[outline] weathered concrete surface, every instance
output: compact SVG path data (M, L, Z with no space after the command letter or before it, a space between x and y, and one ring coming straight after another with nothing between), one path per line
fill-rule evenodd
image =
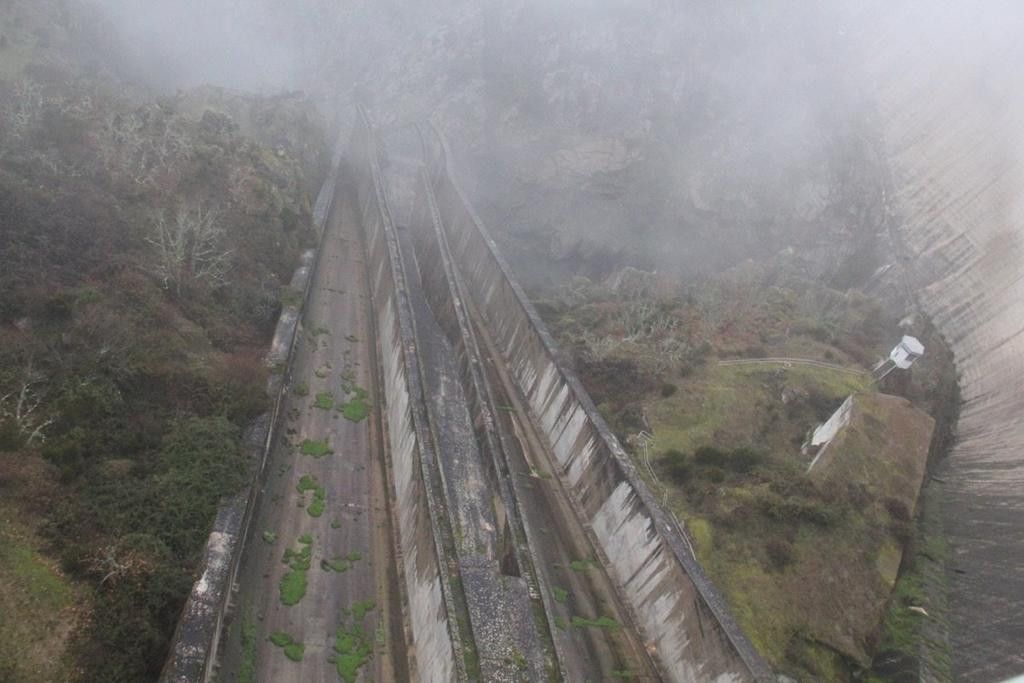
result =
M247 493L242 493L227 501L220 507L205 548L200 579L196 581L179 621L169 656L160 680L169 683L187 683L206 680L214 663L209 653L216 648L235 559L241 542L240 534L246 507Z
M407 677L406 651L388 508L386 479L382 465L377 427L373 342L360 233L351 202L340 202L331 213L321 244L315 275L296 340L282 412L283 424L273 443L256 514L239 571L238 591L220 677L234 681L244 668L254 666L257 681L319 681L337 678L331 658L337 629L346 620L345 611L360 601L373 600L375 607L359 626L374 646L374 656L365 669L377 681ZM289 567L281 560L286 549L299 549L298 538L310 534L312 554L305 596L296 604L288 607L281 602L279 586ZM356 423L345 419L337 410L313 407L314 395L327 391L340 401L347 381L370 391L371 418ZM302 662L291 662L267 637L281 630L306 645ZM313 495L296 490L303 475L313 476L325 492L326 508L317 518L307 510ZM300 454L299 445L306 439L327 442L333 452L321 458ZM358 555L345 572L332 571L321 563ZM247 628L255 634L248 646L242 641Z
M482 681L542 680L552 662L541 643L550 639L538 632L530 591L516 568L503 566L503 550L509 531L505 523L506 511L492 469L476 438L471 411L459 369L455 335L450 338L442 329L438 314L425 297L423 274L410 232L420 232L417 207L422 206L420 164L395 152L420 153L419 137L413 129L412 134L386 136L382 143L388 153L384 171L391 210L407 220L396 232L414 318L415 346L423 373L424 403L433 437L447 518L453 532L454 554L459 564L459 576ZM433 269L440 265L427 261L423 267Z
M435 458L423 405L422 376L415 348L414 324L393 224L385 197L375 139L361 111L352 139L350 161L360 172L356 179L356 199L366 240L366 254L375 323L385 437L395 498L397 525L396 532L407 606L413 676L420 681L449 681L465 678L461 637L451 615L458 614L448 572L450 567L444 546L443 516L436 484L429 473Z
M634 471L632 465L574 376L558 364L554 343L516 283L452 177L450 173L435 175L437 203L455 262L460 269L474 305L498 348L557 462L559 472L579 512L591 528L607 566L666 678L682 681L769 679L769 670L728 615L723 602Z
M881 3L864 18L865 66L873 84L893 183L888 207L908 286L953 348L964 400L959 423L959 441L941 470L942 505L951 549L949 582L950 631L955 677L962 681L994 681L1024 672L1024 489L1024 269L1024 145L1021 133L1024 116L1024 90L1020 86L1019 66L1024 60L1024 16L1018 3L999 0L978 4L946 0L928 3Z
M596 553L557 479L552 478L550 460L504 372L501 356L494 351L486 331L478 327L465 287L452 258L427 175L420 181L421 195L418 200L422 215L412 221L421 276L420 283L437 322L451 342L458 364L458 375L467 395L477 440L496 500L500 499L508 543L502 563L505 572L518 574L528 584L535 611L545 616L539 623L541 635L554 651L558 673L566 680L603 680L627 670L639 679L658 678L658 672L632 629L607 629L571 626L573 616L595 618L601 615L623 625L629 622L628 611L620 603L611 581L601 565L587 562Z

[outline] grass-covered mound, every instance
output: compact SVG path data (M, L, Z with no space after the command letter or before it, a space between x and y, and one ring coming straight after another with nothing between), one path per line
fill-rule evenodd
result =
M914 536L913 514L930 446L932 419L904 399L876 395L868 370L904 332L882 303L855 291L840 292L804 277L799 264L780 259L766 265L748 264L731 272L687 284L628 269L600 284L580 278L538 300L538 308L606 420L638 462L638 471L685 524L698 556L751 640L776 669L805 680L846 680L866 673L882 640L899 641L902 624L883 625L904 549ZM909 375L894 373L884 387L911 397L926 410L939 412L952 386L952 367L925 323L916 330L930 350ZM853 422L808 476L809 456L800 452L810 429L827 418L851 394L857 394ZM639 431L653 434L646 461ZM811 364L778 362L777 358L807 359Z

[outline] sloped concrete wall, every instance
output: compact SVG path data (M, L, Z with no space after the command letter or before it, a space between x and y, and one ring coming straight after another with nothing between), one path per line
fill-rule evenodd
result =
M549 442L564 479L608 563L609 569L664 673L673 681L730 681L771 680L770 671L726 611L725 604L636 473L630 460L605 424L575 376L559 364L554 343L475 215L450 172L433 175L437 204L455 262L480 313Z
M950 549L949 596L953 676L959 680L993 681L1024 673L1024 519L1024 279L1024 92L1019 69L1024 57L1024 15L1020 3L1004 0L981 3L938 0L927 3L904 1L866 8L864 63L876 102L893 183L888 208L910 291L951 345L960 376L963 400L956 446L942 466L940 487Z
M451 595L437 538L437 503L429 477L425 475L425 463L433 458L422 403L422 386L416 354L411 314L391 218L384 193L377 155L377 142L362 111L350 144L349 163L354 172L356 200L362 220L376 334L381 390L384 407L384 431L395 498L399 555L412 643L412 670L418 681L445 682L464 678L456 656L458 639L448 616L451 611L445 595Z

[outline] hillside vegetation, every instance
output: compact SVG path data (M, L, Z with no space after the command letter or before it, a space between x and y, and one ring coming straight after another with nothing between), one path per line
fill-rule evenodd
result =
M245 428L266 408L264 353L280 307L279 298L302 249L314 243L310 192L326 162L323 129L308 102L299 94L262 98L209 89L157 97L119 77L116 47L97 18L72 1L0 1L0 498L4 499L2 537L20 539L0 556L0 680L141 681L157 676L220 497L245 485L248 466L242 440ZM58 615L67 628L52 628Z
M582 278L539 297L538 306L603 415L634 457L655 494L685 523L697 554L750 639L777 670L801 680L851 680L871 670L874 654L892 640L886 618L905 547L915 536L914 514L931 443L933 422L924 411L939 412L956 381L943 345L924 321L898 321L876 299L859 291L836 291L807 274L799 258L783 255L758 264L750 262L713 277L688 284L627 268L599 284ZM867 372L907 330L921 337L929 351L910 374L897 374L877 388ZM810 455L800 451L810 429L827 418L851 393L855 396L852 422L809 475ZM898 591L887 620L897 615L903 629L920 616ZM775 358L808 359L812 364L779 362ZM908 399L877 393L879 389L913 398L917 408ZM639 432L654 436L645 451Z

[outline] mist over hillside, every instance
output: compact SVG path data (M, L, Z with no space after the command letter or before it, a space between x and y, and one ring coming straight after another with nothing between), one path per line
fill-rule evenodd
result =
M176 478L203 479L175 458L186 422L236 456L243 428L264 406L260 350L282 304L300 250L312 245L311 194L326 172L329 140L350 129L356 104L384 131L429 121L445 134L470 200L530 294L557 300L585 290L599 310L627 267L668 279L682 310L711 309L685 287L729 288L715 277L757 272L766 291L781 281L773 268L826 291L836 310L865 308L890 324L871 343L921 319L953 349L963 400L958 445L933 471L941 482L941 526L949 540L949 617L928 622L958 658L950 670L966 680L987 680L1024 670L1016 645L1024 640L1024 624L1014 608L1023 592L1024 430L1020 425L1024 314L1024 86L1020 76L1024 6L1010 0L723 3L609 0L443 0L433 3L318 0L0 0L0 350L0 397L34 385L54 406L45 444L26 426L0 419L0 450L30 454L27 464L0 471L0 485L26 492L15 505L38 522L38 552L63 535L77 540L56 551L65 579L98 582L104 560L90 546L145 559L169 588L154 598L139 573L115 588L88 589L89 619L66 638L87 676L153 676L158 669L196 559L206 518L228 486L202 492L200 521L176 535L161 530L177 500ZM159 225L200 215L215 206L222 252L231 254L231 277L217 282L179 273L174 285L154 262ZM749 350L776 333L789 337L791 320L767 316L735 325ZM105 662L103 620L116 624L117 657ZM645 429L644 412L629 405L628 430ZM115 505L106 497L120 485L138 492ZM577 331L574 304L564 304L565 327ZM855 362L869 366L877 348L867 345ZM145 613L132 613L132 603L152 598ZM61 502L44 511L37 501L52 496ZM149 392L154 386L170 392L165 403Z
M883 7L844 2L813 5L785 2L746 7L692 3L448 2L411 6L393 2L335 4L310 0L299 3L173 2L144 7L121 0L102 0L144 75L169 86L210 82L267 90L301 88L313 94L327 111L345 114L352 101L362 101L382 126L433 118L447 131L481 212L528 280L545 273L606 273L609 258L668 271L708 273L758 254L794 247L819 264L821 272L857 270L848 260L862 257L884 222L879 208L886 173L877 118L876 81L865 65L896 45L937 65L950 61L979 64L992 92L1013 80L986 33L1010 25L1019 13L1006 4L977 13L961 3L942 3L926 16L905 14L914 2ZM988 22L988 27L972 34L956 31L959 25Z

